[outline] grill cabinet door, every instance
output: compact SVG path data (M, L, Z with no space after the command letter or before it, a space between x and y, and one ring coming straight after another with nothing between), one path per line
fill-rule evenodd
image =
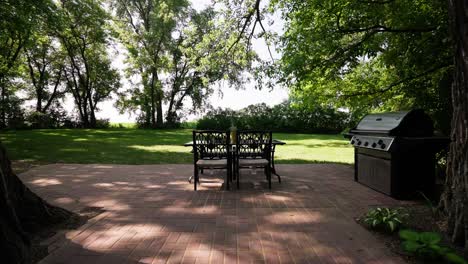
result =
M362 154L357 154L358 170L357 181L371 188L384 193L388 195L392 195L391 161L386 159L378 158Z

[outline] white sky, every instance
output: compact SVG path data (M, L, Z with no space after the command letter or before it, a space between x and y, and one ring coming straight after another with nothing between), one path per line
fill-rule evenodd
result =
M215 93L209 99L210 103L215 107L229 108L237 110L252 104L263 103L270 105L274 105L280 103L288 98L288 92L287 88L277 86L271 92L269 89L255 90L255 83L251 82L245 85L245 89L239 90L227 87L227 84L222 83L215 85L216 89ZM126 114L120 115L114 106L115 98L101 103L97 106L102 110L97 113L97 118L109 118L111 122L134 122L136 117ZM270 59L265 41L262 39L252 41L253 48L259 55L263 59ZM272 30L279 33L282 33L283 22L279 14L275 14L273 18L275 22L273 25L264 24L267 30ZM210 0L191 0L193 7L198 10L205 8L210 2ZM124 57L122 53L114 57L113 63L114 67L121 69L125 67L123 63ZM73 108L73 102L70 100L66 101L67 109ZM275 59L279 58L279 54L275 52L275 47L271 47ZM189 121L199 117L192 115L187 117ZM123 78L122 85L124 86L128 83ZM219 88L220 89L223 96L220 96Z

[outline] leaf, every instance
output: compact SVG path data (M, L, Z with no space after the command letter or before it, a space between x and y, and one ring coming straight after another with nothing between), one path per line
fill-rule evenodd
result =
M429 249L435 252L439 255L444 255L447 251L448 253L448 248L442 247L436 244L431 244L430 246L429 244Z
M388 224L390 228L391 231L393 232L395 230L396 226L395 227L395 222L391 221L389 221Z
M419 234L416 232L409 230L401 230L399 233L400 238L405 239L403 240L417 241L419 237Z
M403 249L408 252L412 253L416 253L419 249L423 247L422 245L414 241L413 241L407 240L409 241L404 241L402 244Z
M419 239L423 242L427 244L436 244L440 242L441 241L441 237L439 234L432 232L423 232L419 234Z
M372 225L373 227L377 226L377 225L379 221L375 219L372 221Z
M450 263L459 264L468 264L468 263L465 259L458 255L452 252L445 254L444 258L450 262Z

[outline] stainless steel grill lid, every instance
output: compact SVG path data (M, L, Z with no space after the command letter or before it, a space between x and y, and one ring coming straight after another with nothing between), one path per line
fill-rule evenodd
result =
M369 135L374 134L392 136L423 137L432 136L434 131L432 120L423 110L415 109L416 110L407 111L391 112L376 114L371 114L367 115L361 120L357 126L349 131L349 134L365 134Z

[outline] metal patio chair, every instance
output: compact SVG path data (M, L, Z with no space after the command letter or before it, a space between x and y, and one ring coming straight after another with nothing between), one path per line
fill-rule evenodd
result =
M229 189L229 183L231 179L232 167L232 163L229 131L209 130L194 130L193 135L194 175L193 179L194 183L194 190L197 190L197 186L200 182L199 175L200 170L207 169L226 169L226 181L225 179L226 189Z
M240 169L245 168L263 168L268 182L269 189L271 189L271 177L272 171L271 166L272 132L270 131L255 131L237 131L235 155L234 154L235 177L237 181L237 186L239 189L240 173Z

